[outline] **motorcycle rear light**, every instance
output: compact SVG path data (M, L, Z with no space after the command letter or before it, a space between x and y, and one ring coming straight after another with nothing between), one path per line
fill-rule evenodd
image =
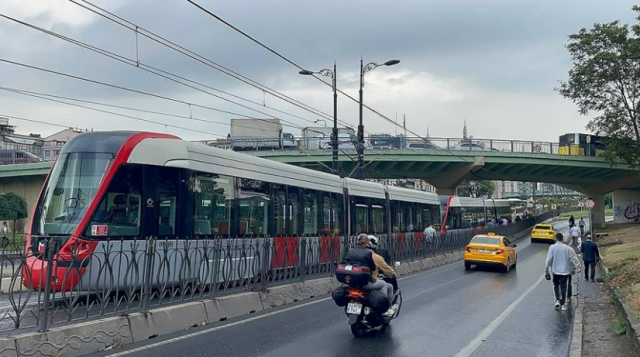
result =
M368 267L364 267L354 266L348 271L364 273L371 273L371 271ZM346 270L344 265L338 265L337 268L337 270L344 271L342 270Z
M354 267L353 266L352 271L356 272L369 273L371 272L369 268L365 267Z

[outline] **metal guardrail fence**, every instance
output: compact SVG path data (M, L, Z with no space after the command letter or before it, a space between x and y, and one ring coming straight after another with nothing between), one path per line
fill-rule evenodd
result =
M516 140L447 138L393 137L370 136L365 138L365 149L414 150L432 150L455 151L528 153L562 155L569 155L568 150L561 152L558 142ZM290 151L307 151L330 150L330 137L309 137L238 139L229 139L218 142L214 141L196 141L205 145L210 144L238 151L273 151L277 150ZM31 154L19 153L9 153L4 156L0 155L0 165L15 164L25 164L43 161L54 161L63 146L34 146L27 149L14 148L13 151L27 151ZM350 138L339 137L339 148L343 150L356 149L356 136Z
M96 242L94 253L81 258L77 255L65 258L57 251L62 242L60 237L39 237L45 249L33 251L32 246L6 247L0 254L2 279L0 286L0 334L5 335L34 331L45 331L54 326L106 316L148 311L153 308L191 300L200 300L243 291L260 291L271 285L303 281L313 278L333 276L336 263L355 242L356 237L289 237L285 238L140 240L108 240ZM389 237L380 235L380 248L387 249L395 261L405 262L444 254L463 249L475 234L487 232L486 227L474 231L470 229L436 234L435 238L426 238L422 232L396 233ZM500 226L490 229L498 234L511 235L525 230L540 222L558 215L561 211L556 210L506 226ZM23 280L30 286L42 286L42 290L26 289ZM31 268L37 268L41 274L30 274Z
M396 137L393 142L383 143L374 137L365 137L365 149L416 150L437 150L454 151L532 153L541 154L568 155L560 152L559 143L555 142L512 140L485 139L440 138ZM329 137L313 138L294 138L294 141L274 138L275 139L229 139L229 145L232 150L245 151L298 150L306 151L327 150L331 149ZM339 139L339 149L355 149L356 141L355 137L349 139Z

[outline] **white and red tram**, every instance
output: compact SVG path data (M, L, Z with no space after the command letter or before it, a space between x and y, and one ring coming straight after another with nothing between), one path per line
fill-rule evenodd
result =
M139 287L144 279L142 269L135 265L145 260L145 252L171 249L171 256L154 254L153 284L169 284L195 280L207 283L250 278L266 266L270 269L298 266L302 255L308 264L327 263L339 259L343 247L333 250L334 256L330 256L331 241L339 242L341 237L353 237L362 232L384 236L395 234L393 249L399 252L420 243L422 232L429 224L441 222L438 195L346 178L186 141L172 135L144 132L111 131L80 134L66 143L48 175L27 229L27 262L22 272L24 286L43 290L47 265L41 242L51 237L58 237L61 244L56 247L51 284L52 291L68 290L123 289ZM223 258L209 253L209 249L239 246L238 239L266 243L268 254L245 254L243 263L251 269L239 269L222 262ZM301 255L300 236L313 246L310 254ZM150 241L157 246L147 248Z

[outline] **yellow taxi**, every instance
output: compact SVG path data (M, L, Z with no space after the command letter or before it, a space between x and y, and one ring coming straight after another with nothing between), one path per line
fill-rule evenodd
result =
M465 248L464 253L464 262L465 270L470 270L472 265L481 266L501 266L505 272L509 272L511 267L516 268L517 264L517 253L516 249L517 245L510 242L507 237L498 235L491 233L484 234L479 234L474 236L470 242Z
M531 241L533 242L540 241L554 243L555 239L556 232L554 226L547 224L536 224L532 230L531 235Z

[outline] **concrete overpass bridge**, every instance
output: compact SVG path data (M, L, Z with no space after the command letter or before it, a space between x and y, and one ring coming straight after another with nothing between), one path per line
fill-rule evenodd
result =
M601 157L558 155L543 153L505 152L499 151L457 151L430 149L376 150L366 150L365 163L365 177L381 179L415 178L425 180L437 188L439 194L452 194L455 188L465 179L484 180L499 180L553 183L586 194L595 200L594 225L605 226L604 195L614 191L614 202L630 201L625 205L633 205L640 202L640 171L633 169L627 165L618 165L612 166ZM332 158L330 150L296 151L284 151L271 151L247 152L251 155L321 171L330 172ZM343 150L339 158L339 173L343 176L347 175L356 167L356 150Z
M631 200L632 205L640 202L640 172L626 165L611 166L601 157L561 155L556 144L548 143L515 141L502 143L500 149L496 148L498 140L491 140L488 149L471 147L467 149L444 149L435 145L423 145L428 148L378 149L367 149L365 153L365 177L379 179L415 178L425 180L437 188L439 194L452 194L454 189L465 179L486 180L501 180L552 183L590 195L596 202L594 224L604 224L604 195L614 191L614 202L628 196L638 197ZM14 192L26 198L30 208L34 205L42 184L51 167L51 162L30 164L0 165L0 192ZM330 150L300 150L247 151L246 154L321 171L330 172L332 158ZM345 177L355 168L357 155L354 149L341 149L339 156L339 173ZM453 139L447 139L446 148L455 147L449 144Z

